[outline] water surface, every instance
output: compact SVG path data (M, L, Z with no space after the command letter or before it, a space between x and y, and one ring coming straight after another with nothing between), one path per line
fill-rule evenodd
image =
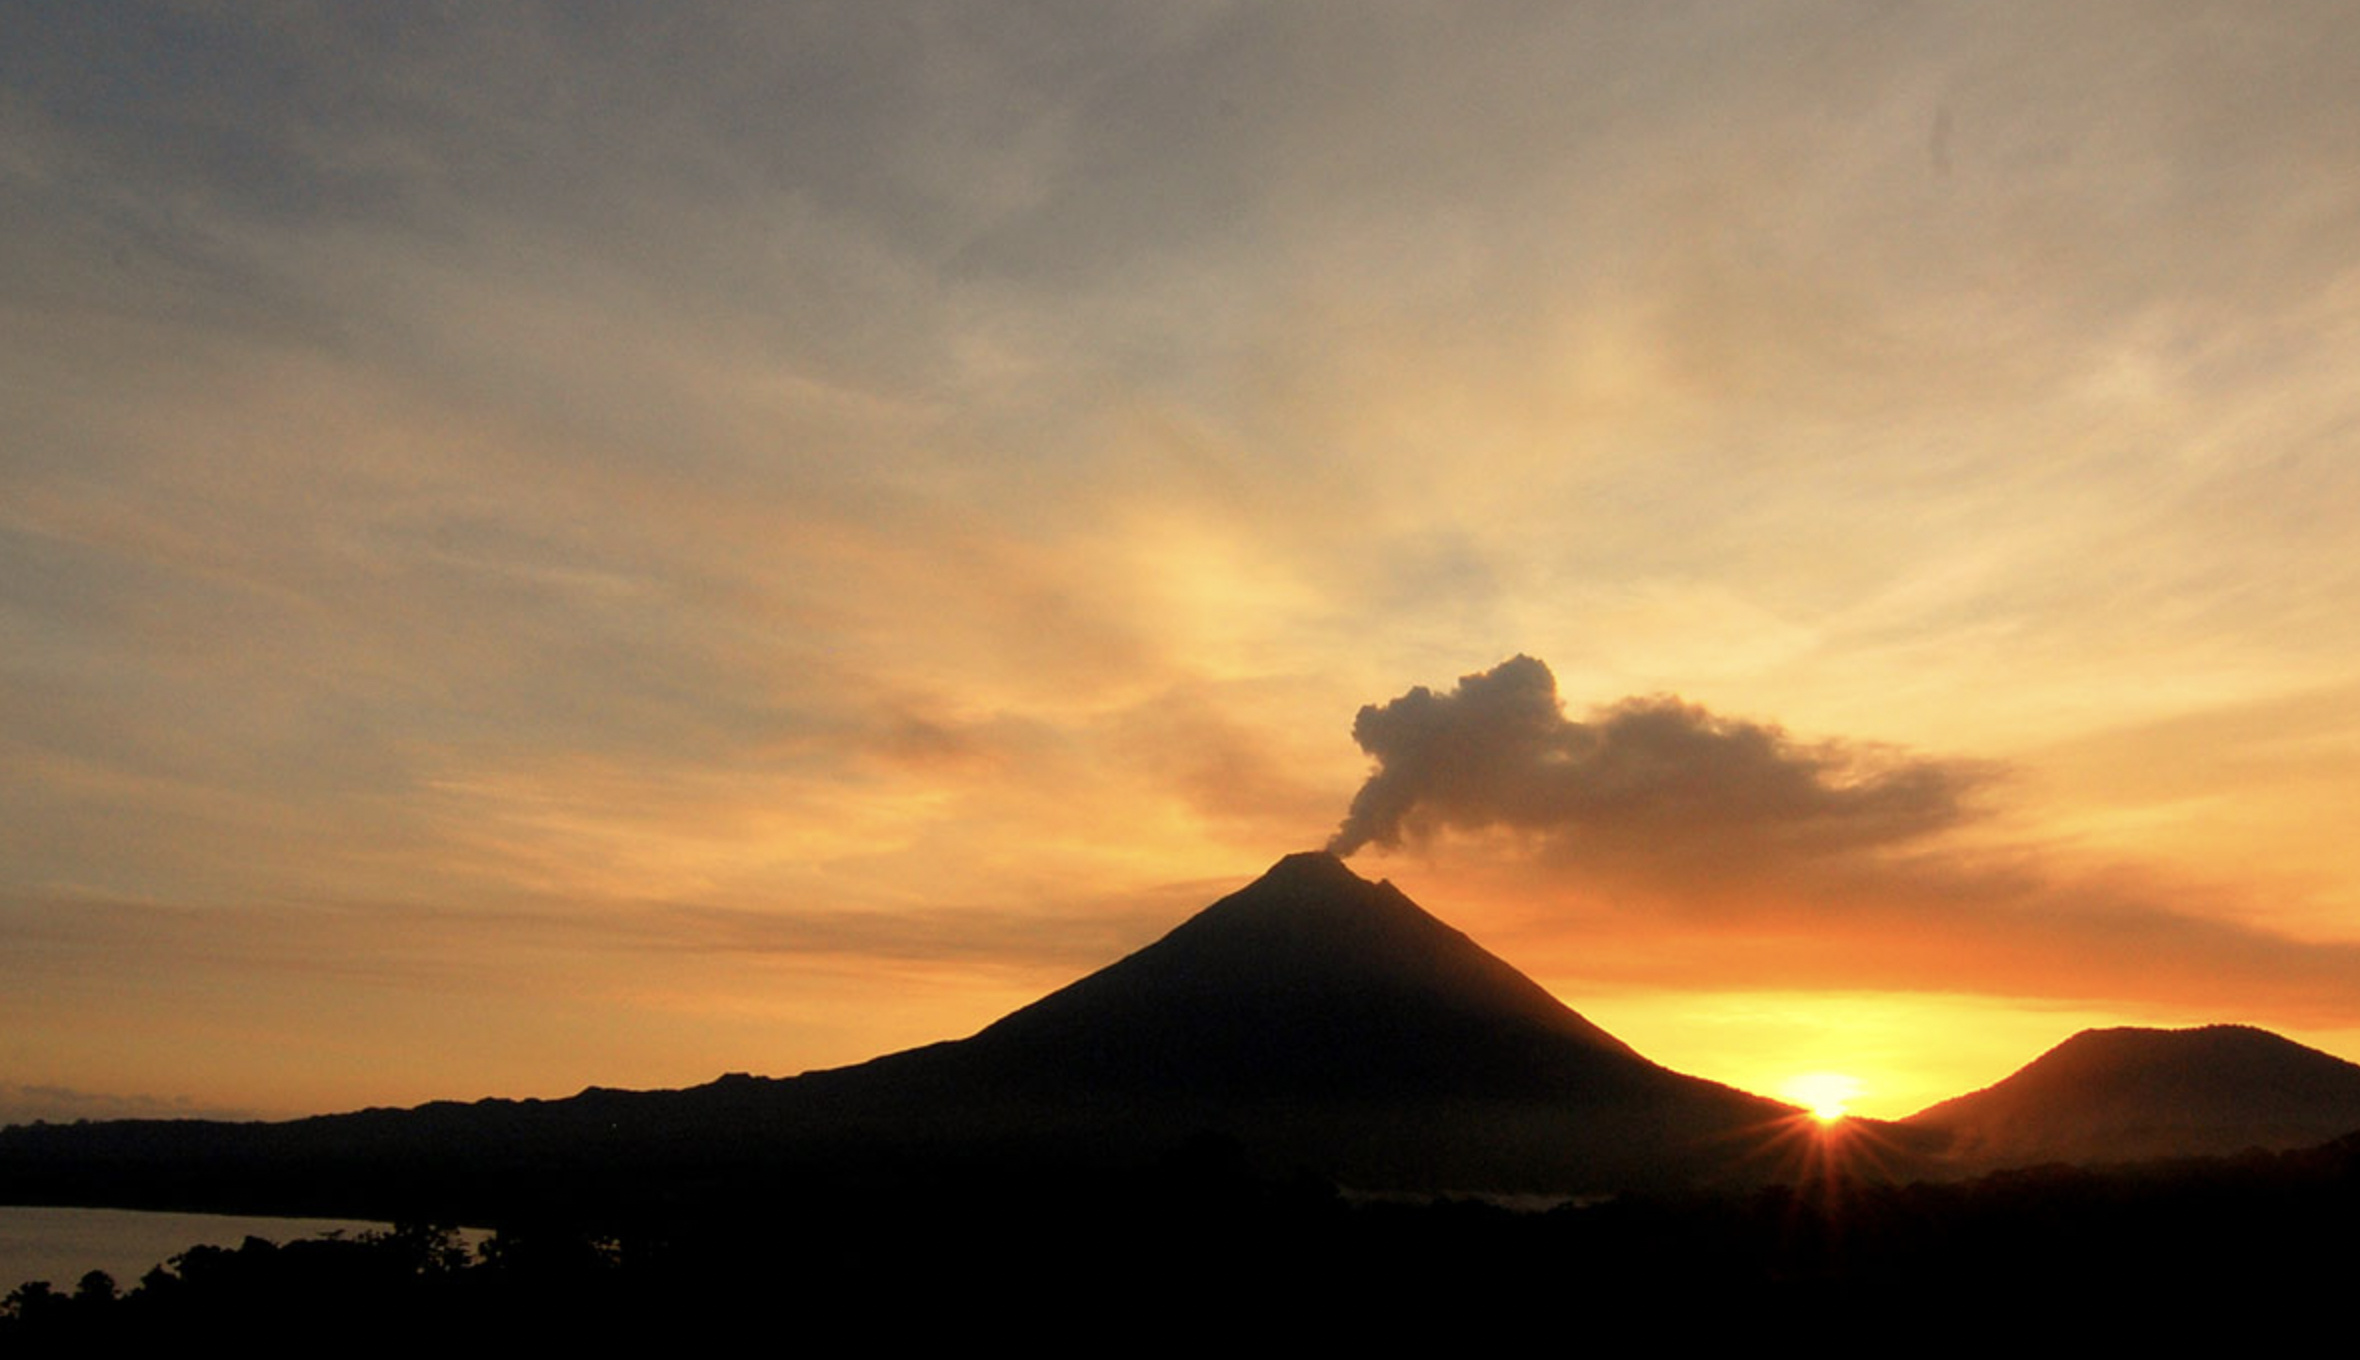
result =
M0 1296L29 1280L47 1280L60 1292L70 1292L85 1273L96 1268L113 1276L119 1288L128 1290L150 1269L196 1244L236 1248L250 1235L280 1243L337 1232L349 1235L389 1228L388 1224L349 1220L242 1216L106 1209L0 1206Z

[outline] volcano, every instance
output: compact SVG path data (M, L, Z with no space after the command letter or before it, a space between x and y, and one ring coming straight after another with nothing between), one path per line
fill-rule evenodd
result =
M2234 1024L2177 1030L2130 1027L2082 1031L1991 1087L1937 1104L1900 1122L1947 1139L1950 1159L1963 1169L2059 1162L2108 1162L2235 1153L2250 1148L2281 1150L2322 1144L2360 1129L2360 1066L2263 1030Z
M961 1039L783 1080L736 1075L685 1091L588 1091L566 1100L456 1102L258 1125L128 1122L0 1133L0 1199L38 1189L91 1204L191 1199L188 1185L233 1187L205 1206L385 1214L384 1198L425 1199L456 1215L493 1200L629 1194L722 1198L747 1185L850 1184L1147 1166L1209 1136L1259 1162L1370 1189L1571 1193L1753 1180L1780 1173L1772 1149L1798 1126L1797 1109L1651 1063L1385 882L1364 881L1330 853L1294 854L1145 948ZM289 1165L334 1194L269 1194ZM381 1191L378 1203L346 1197L354 1185Z
M1385 1101L1439 1096L1523 1097L1647 1084L1661 1071L1504 962L1414 904L1388 882L1363 881L1330 853L1288 856L1252 885L1212 905L1155 944L1005 1017L966 1041L884 1061L886 1071L935 1064L945 1081L1062 1096L1095 1093L1233 1100L1361 1099Z
M1181 1129L1206 1132L1361 1185L1407 1188L1578 1190L1744 1176L1773 1129L1792 1129L1796 1109L1664 1068L1646 1059L1387 883L1362 880L1331 853L1289 855L1253 884L1215 903L1154 944L1009 1015L971 1037L795 1080L880 1138L917 1112L970 1138L1010 1144L1080 1137L1093 1150L1143 1149Z

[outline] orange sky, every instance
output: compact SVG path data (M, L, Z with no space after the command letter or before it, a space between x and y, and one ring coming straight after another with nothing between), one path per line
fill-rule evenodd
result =
M1866 1112L1895 1115L1995 1079L2086 1024L2246 1021L2360 1058L2360 873L2345 848L2360 797L2359 458L2360 27L2333 5L1302 5L702 7L617 16L529 5L461 16L17 9L0 24L0 733L0 1117L309 1110L790 1073L962 1033L1147 941L1286 853L1327 842L1380 760L1354 738L1361 708L1545 662L1520 704L1481 768L1420 784L1392 839L1354 855L1654 1058L1765 1092L1812 1070L1857 1075Z

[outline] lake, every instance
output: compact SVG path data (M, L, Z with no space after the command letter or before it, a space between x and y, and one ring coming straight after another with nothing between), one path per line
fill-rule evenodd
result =
M151 1268L197 1244L235 1248L251 1235L279 1243L341 1231L347 1235L388 1228L390 1224L345 1220L241 1216L106 1209L0 1206L0 1297L29 1280L48 1280L59 1292L70 1292L85 1273L96 1268L112 1275L120 1289L129 1290Z

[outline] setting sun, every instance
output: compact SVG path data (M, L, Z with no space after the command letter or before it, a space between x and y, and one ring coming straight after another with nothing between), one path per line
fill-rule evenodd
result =
M1862 1094L1862 1085L1856 1078L1836 1073L1816 1072L1798 1076L1785 1083L1780 1093L1784 1098L1804 1106L1819 1122L1830 1123L1845 1117L1849 1103Z

